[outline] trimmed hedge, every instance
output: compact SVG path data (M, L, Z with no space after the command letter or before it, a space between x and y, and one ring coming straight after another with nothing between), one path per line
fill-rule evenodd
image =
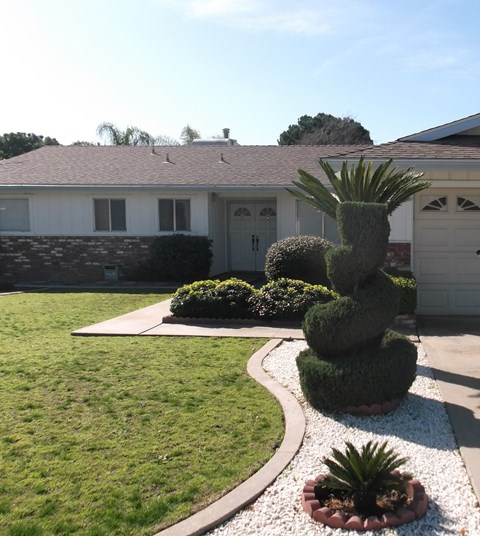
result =
M316 304L326 303L332 301L337 296L334 292L321 285L312 285L299 280L295 280L286 278L283 278L270 282L263 286L251 300L251 309L255 317L268 320L272 319L283 320L302 320L309 309Z
M133 277L149 280L165 280L187 282L206 279L209 274L213 258L212 247L212 242L207 236L176 234L157 237L153 240L150 250L150 259L144 264L138 268Z
M250 303L251 298L256 294L255 288L242 280L233 278L225 281L215 280L199 281L183 286L176 291L171 301L171 312L177 316L199 318L251 318Z
M414 314L417 306L417 284L415 278L413 277L389 276L397 288L399 295L399 307L398 314L404 315L407 314Z
M174 315L179 316L198 318L258 318L262 320L301 320L312 305L327 302L335 299L336 294L325 287L285 278L268 283L259 290L244 281L234 278L225 281L215 280L198 281L189 285L185 285L178 289L172 298L171 310Z
M328 360L320 359L315 352L310 349L301 352L297 357L297 362L302 390L307 400L314 408L331 411L341 411L350 406L358 407L362 405L381 404L387 401L402 398L406 395L415 378L416 369L417 347L405 337L391 330L387 330L378 347L372 350L367 349L355 355Z
M267 253L265 265L265 274L268 281L279 280L277 279L285 278L304 281L313 284L320 284L326 286L330 285L326 272L325 255L327 251L333 247L333 244L327 240L319 237L309 236L299 236L295 237L289 237L275 242L269 249Z

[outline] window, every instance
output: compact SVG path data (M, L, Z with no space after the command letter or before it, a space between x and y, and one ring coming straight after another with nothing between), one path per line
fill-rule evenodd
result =
M446 212L448 211L447 198L446 196L421 196L421 211L439 211Z
M21 231L22 232L30 231L29 200L25 198L19 199L0 199L0 231L13 232Z
M478 197L464 198L466 197L457 197L457 212L474 211L480 211L480 198Z
M190 199L161 199L158 201L159 215L159 231L191 231L190 216Z
M94 202L95 224L95 231L126 231L126 218L125 199L95 199Z

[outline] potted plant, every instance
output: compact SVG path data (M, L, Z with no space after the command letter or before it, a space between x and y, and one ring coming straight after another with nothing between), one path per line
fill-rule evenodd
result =
M307 481L303 491L302 502L305 511L311 515L314 519L332 527L359 530L368 530L404 524L420 518L425 514L428 504L428 499L422 485L408 473L399 472L398 468L408 460L399 456L384 443L370 441L359 450L351 442L346 442L346 449L344 453L336 449L332 449L332 456L323 462L331 472L319 476L314 480Z

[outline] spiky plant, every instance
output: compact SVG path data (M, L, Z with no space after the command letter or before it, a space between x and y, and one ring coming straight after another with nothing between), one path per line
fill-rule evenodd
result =
M292 181L300 191L288 188L286 189L298 199L311 205L335 219L337 206L340 202L351 201L382 203L386 204L389 215L404 202L411 198L414 194L427 188L432 184L426 181L418 181L424 173L414 172L412 167L401 171L391 167L392 163L391 159L380 165L373 171L371 162L365 162L363 155L357 164L348 169L347 161L342 164L341 172L337 174L328 162L321 160L319 162L333 188L333 192L321 183L319 179L304 170L299 169L300 181Z
M387 442L381 443L370 441L359 450L351 442L346 442L346 450L344 454L337 449L332 448L332 457L323 461L331 473L322 481L316 484L319 493L339 492L344 496L353 499L356 508L363 513L368 513L376 510L376 503L378 498L395 491L401 494L405 492L407 482L412 477L407 474L391 473L409 459L400 457L391 449L387 449Z

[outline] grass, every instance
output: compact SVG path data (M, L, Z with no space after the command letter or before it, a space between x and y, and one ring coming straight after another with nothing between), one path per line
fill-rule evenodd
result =
M208 504L252 474L273 455L283 436L282 411L268 393L247 376L245 368L249 356L263 344L262 340L159 337L71 337L72 330L157 302L166 297L153 294L101 293L32 293L0 297L0 536L86 535L150 535Z

